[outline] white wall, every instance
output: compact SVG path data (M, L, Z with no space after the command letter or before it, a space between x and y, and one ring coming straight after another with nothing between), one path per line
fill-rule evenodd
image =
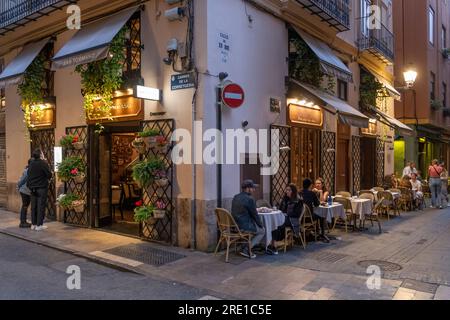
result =
M246 93L245 103L239 110L223 109L223 128L241 128L241 122L245 120L249 121L249 128L262 129L269 129L271 123L285 123L285 78L288 74L288 66L286 60L288 53L288 34L284 22L239 0L222 1L218 0L208 0L208 60L207 69L213 76L226 71L229 75L228 79L241 85ZM205 82L205 93L206 109L204 113L204 121L208 127L216 127L215 93L214 89L220 80L213 77L204 76L201 80ZM223 170L223 198L230 198L240 190L240 165L224 165ZM204 173L205 198L210 199L216 199L216 194L215 181L216 174L215 166L204 167ZM231 36L231 48L228 63L222 62L218 46L219 32L225 32ZM282 102L282 111L280 115L270 113L269 107L270 97L279 98ZM269 193L269 176L264 179L264 192ZM248 14L252 16L254 22L250 23L245 11L246 5Z

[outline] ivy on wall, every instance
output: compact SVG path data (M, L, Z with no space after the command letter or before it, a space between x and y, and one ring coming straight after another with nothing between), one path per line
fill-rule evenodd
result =
M33 113L38 121L43 115L43 109L39 105L43 103L44 97L42 88L45 81L45 71L46 73L45 64L46 60L42 51L33 61L27 69L23 77L23 81L18 85L18 93L21 98L21 102L24 113L24 121L27 127L28 128L32 127L31 119Z
M294 79L300 82L305 83L318 88L321 88L334 94L336 84L335 77L326 74L322 71L319 60L315 54L304 41L304 40L299 37L292 36L290 43L295 52L291 54L289 61L289 76Z
M385 88L383 84L378 81L373 75L361 69L360 93L360 103L362 108L369 106L377 106L377 100L382 99L388 96Z
M94 119L105 118L111 120L111 108L113 104L113 97L114 91L120 89L123 83L122 73L124 62L126 58L124 49L125 45L126 35L128 28L124 27L114 38L110 45L108 58L99 61L95 61L84 65L80 65L76 67L75 71L80 74L81 78L82 89L84 97L84 108L87 119ZM98 127L102 126L98 123Z

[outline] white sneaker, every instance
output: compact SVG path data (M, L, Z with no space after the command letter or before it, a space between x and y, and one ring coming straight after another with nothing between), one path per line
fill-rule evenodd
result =
M31 228L31 230L36 230L37 226L36 225L32 225Z
M42 231L48 229L48 227L43 225L41 226L37 226L35 230L38 231Z

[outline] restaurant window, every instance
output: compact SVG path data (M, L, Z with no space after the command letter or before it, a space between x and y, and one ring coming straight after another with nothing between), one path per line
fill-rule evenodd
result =
M5 90L4 88L0 88L0 112L4 112L6 105L6 101ZM0 59L0 74L3 70L3 63L4 63L2 59Z
M436 96L435 94L436 78L435 74L432 72L431 71L430 78L430 98L433 102L435 100Z
M348 83L344 81L340 80L339 79L337 83L338 93L338 98L342 100L347 101L348 99Z
M428 17L428 35L430 44L434 45L435 27L435 12L431 6L429 8Z
M443 83L443 106L446 107L447 107L447 87L446 83Z
M141 22L140 11L137 11L130 19L127 23L126 26L128 30L126 37L125 55L126 57L123 68L124 85L129 85L129 84L133 85L141 82L141 47L142 49L141 40Z
M442 26L442 32L441 36L442 48L445 49L447 48L447 34L446 27L444 26Z

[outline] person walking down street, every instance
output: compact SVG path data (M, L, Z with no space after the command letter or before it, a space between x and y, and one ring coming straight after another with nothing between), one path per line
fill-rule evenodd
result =
M441 178L442 188L441 192L442 204L443 207L447 207L450 206L449 204L448 197L448 181L449 175L444 162L440 162L442 163L440 165L442 169Z
M441 195L442 191L442 186L441 175L443 171L443 169L439 164L438 160L433 160L431 165L430 165L428 169L429 183L430 189L432 196L432 208L438 208L442 209Z
M17 189L21 195L22 203L20 214L20 222L19 227L22 228L29 228L33 225L27 222L27 217L28 209L30 205L31 201L31 192L27 186L27 182L29 163L30 165L31 160L29 160L27 165L21 177L18 182L17 187Z
M30 163L28 171L28 178L27 185L31 192L32 221L31 229L37 231L48 229L44 224L45 213L47 202L47 197L49 182L52 176L48 163L40 149L36 149L32 155L33 160Z
M256 208L256 203L252 196L256 188L256 186L252 180L245 180L242 184L242 192L234 197L232 201L232 206L231 213L239 227L242 231L249 232L253 234L251 241L251 249L260 243L265 235L265 230ZM248 245L244 245L240 253L243 256L252 259L256 258L256 255L249 251Z

